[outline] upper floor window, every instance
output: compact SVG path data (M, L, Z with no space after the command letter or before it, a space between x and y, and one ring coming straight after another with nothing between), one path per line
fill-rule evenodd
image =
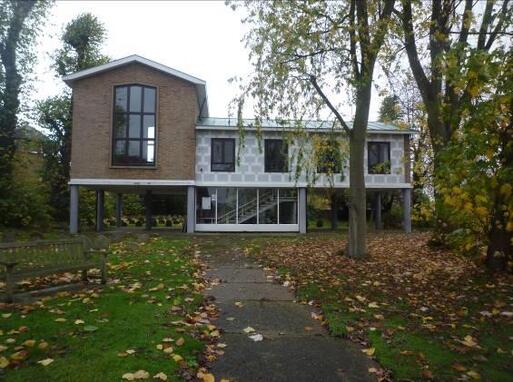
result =
M128 85L126 86L116 86L114 90L113 135L113 147L112 164L123 166L153 166L155 162L156 130L156 88L147 86L135 85Z
M235 139L231 138L212 138L211 143L211 171L220 171L231 172L235 171Z
M368 142L368 174L391 174L390 151L390 142Z
M265 172L288 172L288 144L280 139L265 139Z
M329 139L322 142L316 150L317 169L317 173L333 174L337 174L341 173L342 169L342 156L339 143L333 139Z

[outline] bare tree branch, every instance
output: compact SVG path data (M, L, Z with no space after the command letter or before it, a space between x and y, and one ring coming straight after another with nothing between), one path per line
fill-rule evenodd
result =
M350 136L351 134L351 130L348 126L343 118L336 108L322 90L317 81L317 79L314 75L310 75L309 79L312 84L318 93L329 108L334 114L337 119L341 124L347 135Z

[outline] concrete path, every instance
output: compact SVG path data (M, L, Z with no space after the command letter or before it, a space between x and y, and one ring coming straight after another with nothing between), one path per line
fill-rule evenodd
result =
M374 381L367 369L376 365L361 353L361 349L347 340L331 337L311 315L309 307L294 302L294 296L287 288L272 282L272 277L268 278L262 269L248 261L242 254L217 253L202 256L209 265L208 278L214 281L212 289L204 291L206 295L215 297L215 303L221 312L216 324L223 331L221 341L227 344L224 354L214 363L212 371L217 380L226 379L239 382L274 381ZM256 342L248 336L261 333L263 340ZM243 332L248 326L256 330L251 333Z

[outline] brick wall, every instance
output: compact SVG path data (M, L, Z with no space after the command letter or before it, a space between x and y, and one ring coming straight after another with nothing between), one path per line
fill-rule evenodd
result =
M73 86L73 120L71 178L134 179L190 180L195 179L195 123L198 113L198 103L194 85L140 64L134 63L86 78L77 81ZM157 125L156 166L152 168L111 168L112 143L113 86L134 83L155 86L157 90Z

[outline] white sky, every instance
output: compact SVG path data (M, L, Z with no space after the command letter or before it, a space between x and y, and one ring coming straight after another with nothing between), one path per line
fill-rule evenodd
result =
M39 61L35 68L36 82L34 88L33 98L42 99L59 93L65 85L50 67L53 61L50 57L60 45L59 38L65 25L81 13L89 12L97 16L107 29L107 38L103 52L115 60L132 54L137 54L200 78L207 82L207 87L210 115L214 117L228 116L228 104L237 93L236 87L228 83L228 79L235 76L243 76L250 72L248 53L241 41L245 28L240 21L241 16L240 12L235 12L221 1L176 1L170 2L156 1L57 1L52 9L46 26L39 40ZM374 91L371 107L370 120L376 120L379 101ZM343 113L346 118L351 116L351 108L347 107ZM249 109L246 117L252 117Z

